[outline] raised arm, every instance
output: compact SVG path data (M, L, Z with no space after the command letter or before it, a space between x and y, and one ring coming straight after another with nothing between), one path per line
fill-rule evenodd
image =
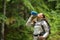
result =
M31 15L28 20L26 24L26 26L31 26L32 19L33 15Z

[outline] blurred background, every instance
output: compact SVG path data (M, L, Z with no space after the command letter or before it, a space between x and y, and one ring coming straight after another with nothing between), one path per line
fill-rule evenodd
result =
M28 19L31 14L29 13L32 11L37 11L38 13L42 13L41 12L45 14L48 21L51 27L51 34L49 36L48 40L60 40L60 0L0 0L0 38L2 39L3 38L5 40L33 40L33 27L29 27L25 26L26 23Z

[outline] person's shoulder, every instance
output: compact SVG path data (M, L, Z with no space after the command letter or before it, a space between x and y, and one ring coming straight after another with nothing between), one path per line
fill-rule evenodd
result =
M44 20L42 20L43 25L44 24L46 24L48 23Z

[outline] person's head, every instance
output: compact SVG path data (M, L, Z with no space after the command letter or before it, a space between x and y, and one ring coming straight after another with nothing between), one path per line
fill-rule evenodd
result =
M39 13L37 16L37 18L42 19L46 18L44 17L46 16L42 13Z
M31 20L36 21L34 20L38 21L36 20L42 20L42 19L46 20L45 15L42 13L41 13L37 14L37 16L33 19Z

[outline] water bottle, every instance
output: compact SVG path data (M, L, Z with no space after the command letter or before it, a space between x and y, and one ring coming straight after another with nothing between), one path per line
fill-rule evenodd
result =
M37 16L37 12L35 11L33 11L32 10L31 15L36 16Z

